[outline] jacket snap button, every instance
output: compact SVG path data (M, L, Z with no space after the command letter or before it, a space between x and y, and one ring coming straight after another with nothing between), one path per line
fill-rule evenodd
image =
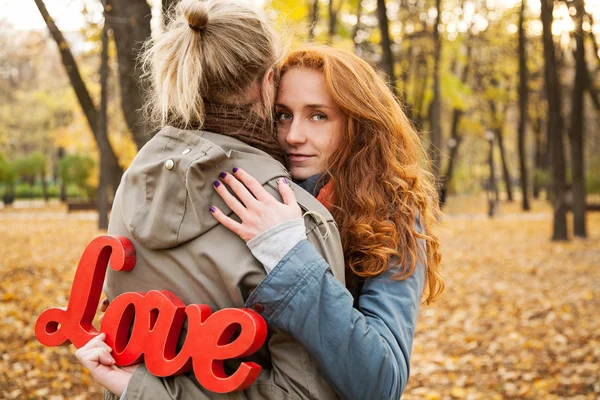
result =
M170 159L165 162L165 168L168 170L172 170L174 166L174 161Z
M264 306L262 304L258 303L257 303L253 305L253 308L256 312L261 313L264 311Z
M186 148L182 153L184 155L186 155L191 152L191 149L190 148Z

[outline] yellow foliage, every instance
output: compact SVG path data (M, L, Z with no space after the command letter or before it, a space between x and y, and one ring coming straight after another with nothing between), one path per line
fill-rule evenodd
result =
M522 399L597 398L600 393L598 378L600 371L600 320L596 317L600 306L600 288L597 283L600 276L600 213L589 214L590 239L560 243L550 242L551 209L542 203L533 202L534 210L528 214L518 212L518 205L503 205L499 216L494 221L485 217L485 198L451 197L439 236L443 247L443 271L446 281L446 291L437 304L421 307L411 359L410 379L403 400L488 399L518 398ZM66 306L73 277L81 252L98 233L94 214L66 214L65 208L55 206L44 209L0 209L0 243L4 243L0 266L0 322L0 371L2 378L0 398L99 398L101 390L75 359L73 346L45 348L35 340L33 329L36 318L47 307Z

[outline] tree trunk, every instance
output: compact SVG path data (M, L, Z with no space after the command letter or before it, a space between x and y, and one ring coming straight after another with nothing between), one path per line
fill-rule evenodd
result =
M389 23L387 15L387 8L384 0L377 0L377 11L381 36L381 45L383 57L382 62L382 67L388 78L388 82L391 89L394 94L397 94L396 78L394 68L394 60L391 48L391 41L389 31Z
M462 139L458 132L458 127L461 119L464 113L460 108L454 108L453 113L451 129L451 140L452 144L450 147L450 157L445 175L444 186L445 191L447 194L447 187L450 183L453 175L454 161L457 156L459 147L462 141ZM472 47L468 42L466 50L466 56L465 65L461 75L461 80L464 85L467 82L469 75L471 63Z
M66 185L62 178L60 180L60 198L61 202L66 203L67 199L66 190ZM58 164L57 168L60 172L60 163L62 159L63 159L65 155L65 151L64 147L59 147L57 151ZM58 173L57 176L60 176L60 173Z
M70 48L64 37L45 7L43 0L34 0L53 38L57 44L61 55L62 61L76 95L81 106L89 126L95 135L97 127L97 112L90 95L84 83L75 60L70 50Z
M405 35L405 41L408 41L408 48L406 52L406 64L405 62L406 67L402 69L401 85L402 92L403 90L405 96L407 96L410 80L410 66L412 65L413 53L413 48L410 37L411 36Z
M41 172L41 182L43 194L44 201L47 202L48 200L47 182L46 179L46 168L44 167Z
M162 21L163 27L167 27L166 26L168 22L168 16L171 11L180 0L162 0Z
M592 29L590 29L589 32L593 47L593 53L599 65L600 65L600 54L599 43L596 39L595 35ZM594 19L591 13L586 13L587 16L589 20L590 26L593 27L594 25Z
M530 210L528 187L528 175L525 146L526 142L527 105L528 99L528 88L527 86L528 74L526 62L526 33L524 27L524 15L526 7L526 0L522 0L519 15L519 113L518 136L518 148L520 172L520 178L522 197L522 207L525 212Z
M594 88L594 83L591 77L589 70L588 71L586 67L585 74L585 86L589 95L590 95L591 100L597 111L600 111L600 90Z
M117 50L121 95L121 104L126 123L133 135L134 140L139 150L151 137L151 130L140 111L143 106L143 99L141 91L143 86L142 77L142 72L137 63L137 58L143 44L151 35L150 21L151 17L151 10L146 0L108 0L107 15L108 27L113 29L115 42Z
M594 82L590 73L586 65L585 72L585 83L584 85L587 90L594 105L596 110L600 110L600 91L594 87ZM594 34L590 28L589 36L593 46L593 54L597 61L599 69L600 67L600 50ZM591 14L586 13L589 20L590 26L594 26L594 22L593 18ZM576 54L574 54L574 58L577 58Z
M553 0L541 0L541 17L543 29L544 65L548 106L548 138L550 145L550 152L552 171L552 198L554 211L552 240L568 240L566 214L566 179L563 134L563 124L560 83L558 78L554 44L551 30L553 19Z
M328 6L329 15L328 44L332 44L336 33L338 13L342 6L343 0L338 0L338 6L336 9L334 6L334 0L330 0Z
M495 166L493 154L494 154L494 141L492 137L489 141L489 147L488 160L490 176L489 177L488 197L488 201L489 207L488 214L491 218L495 213L495 208L496 204L499 200L499 195L497 186L496 182L495 171Z
M416 114L414 119L415 125L419 128L423 126L424 112L425 95L428 84L429 72L425 53L421 53L418 62L418 72L417 79L415 79L415 108ZM416 86L420 83L420 87Z
M94 138L100 151L104 151L111 169L114 173L114 181L118 185L123 171L119 164L115 153L106 135L103 135L98 132L97 111L80 74L79 69L67 43L54 21L47 11L43 0L35 0L36 5L45 21L50 32L59 48L63 64L66 70L72 86L85 115L89 126L93 133ZM117 186L114 185L115 191Z
M357 21L355 26L354 27L352 35L354 45L354 49L356 54L359 54L359 49L360 47L358 41L357 43L358 33L360 29L361 23L360 21L362 16L362 0L358 0L357 11L356 15L357 17Z
M312 6L309 15L309 22L308 41L310 42L314 41L314 31L319 19L319 0L313 0Z
M434 54L433 90L433 99L430 107L429 118L431 137L431 142L429 146L429 154L432 161L432 169L435 176L439 176L441 163L442 142L441 121L441 106L440 83L441 40L439 32L439 26L441 22L441 0L436 0L436 5L437 15L433 30L433 36L435 49Z
M503 178L505 183L505 187L507 192L507 201L512 202L513 198L512 181L507 162L505 148L503 139L504 119L503 119L499 128L495 132L497 138L500 151L502 167L503 174Z
M108 25L105 17L105 21L102 33L102 42L100 77L100 84L101 98L98 116L98 131L100 135L107 135L107 104L108 100L107 95L108 59ZM97 191L97 208L99 217L98 224L98 229L103 230L108 229L108 215L107 192L107 186L110 181L109 177L110 169L106 158L104 149L100 148L99 178L99 183ZM106 0L102 2L106 5Z
M458 126L461 118L463 114L463 111L459 109L454 109L453 114L451 132L451 139L452 143L450 146L450 155L448 164L447 169L445 174L444 187L447 193L448 186L450 185L453 175L455 160L457 157L459 147L462 140L458 133Z
M493 128L492 129L498 141L498 145L500 150L503 177L507 194L507 199L509 202L513 202L512 183L511 176L508 168L504 143L503 138L503 133L505 121L505 115L509 105L505 105L499 117L497 113L496 105L493 100L489 102L491 112L492 124Z
M544 150L545 146L543 141L542 122L541 118L538 118L534 120L533 127L534 134L535 138L535 160L534 164L535 166L534 170L539 171L547 170L544 162L545 154ZM541 183L539 178L539 173L535 173L533 176L533 197L538 200L541 188Z
M587 70L585 58L583 19L585 11L583 0L574 0L576 10L576 14L574 18L575 26L573 33L576 45L575 56L575 80L573 85L571 115L570 138L572 178L572 205L574 229L574 235L583 238L587 237L586 222L586 183L584 161L584 137L585 105L584 98Z

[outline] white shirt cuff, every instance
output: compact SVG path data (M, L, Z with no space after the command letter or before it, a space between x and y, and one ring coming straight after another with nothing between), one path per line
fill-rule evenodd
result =
M306 230L303 217L293 220L284 222L264 232L247 242L247 245L256 259L262 263L267 273L270 273L286 254L296 246L301 241L307 239Z

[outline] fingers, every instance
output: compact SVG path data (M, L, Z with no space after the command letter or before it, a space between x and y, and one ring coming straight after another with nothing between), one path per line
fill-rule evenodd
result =
M281 178L278 182L278 188L283 200L284 204L288 205L288 206L297 204L296 198L294 193L289 184L286 178Z
M105 338L105 333L100 333L100 334L91 339L89 342L79 349L77 350L76 355L79 353L84 355L97 348L101 348L104 349L110 353L112 351L111 347L104 342Z
M92 339L84 346L77 350L75 354L77 358L84 366L88 367L91 365L99 363L105 365L111 365L115 363L114 359L111 355L112 349L104 341L105 337L105 333L101 333Z
M244 205L248 208L255 206L257 202L257 200L249 190L237 179L232 175L225 172L221 172L220 175L221 179L229 186L238 198L242 201Z
M210 211L215 219L220 223L233 232L245 240L246 235L246 231L243 226L243 225L235 221L223 213L219 208L213 206L210 207Z
M88 360L104 365L109 366L115 364L115 361L109 351L104 348L95 348L90 352L88 356Z
M245 187L247 187L257 200L265 202L271 202L276 199L265 190L263 186L256 179L241 168L233 168L233 179L237 178Z
M214 181L213 186L214 188L224 201L229 208L243 220L246 215L246 207L235 198L223 184L219 181ZM252 197L248 191L247 195Z

